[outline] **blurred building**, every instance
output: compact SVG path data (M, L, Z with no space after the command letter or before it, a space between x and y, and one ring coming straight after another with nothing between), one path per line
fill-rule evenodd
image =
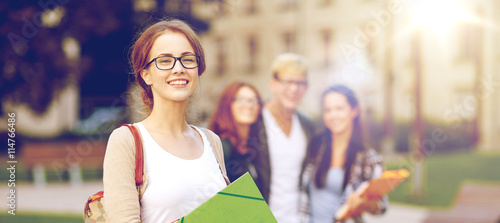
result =
M309 77L309 88L301 107L301 110L314 117L319 117L319 98L323 90L332 83L345 82L357 88L367 95L381 95L381 78L376 78L382 74L374 68L381 65L379 61L371 61L369 54L373 53L375 44L369 44L370 40L362 40L366 46L358 47L343 46L345 50L338 49L341 44L348 45L357 40L355 28L361 26L372 18L371 12L376 9L384 9L383 1L338 1L324 0L306 1L280 0L268 1L250 0L248 1L202 1L195 7L197 15L210 21L211 27L209 31L201 36L206 51L207 65L206 77L201 80L202 90L209 93L203 95L212 99L201 101L203 109L212 108L224 86L235 80L242 80L254 84L260 91L265 99L269 97L268 80L272 77L270 66L273 60L281 53L290 52L301 54L307 58L310 66ZM371 97L367 106L375 107L382 103L381 97ZM377 31L377 37L385 34Z
M496 114L500 114L500 72L499 74L500 49L496 40L500 37L498 32L492 27L500 22L500 18L496 12L500 7L499 2L490 0L472 1L451 1L431 2L420 6L413 2L407 1L403 12L395 17L393 29L391 33L392 45L387 45L392 52L387 71L393 73L390 86L393 93L393 111L396 119L412 119L415 115L414 103L416 99L415 88L415 76L419 71L421 78L421 88L420 95L422 116L427 120L451 125L451 129L456 129L468 125L475 137L480 148L489 149L500 149L500 119Z
M31 110L28 106L23 104L19 105L13 105L9 102L3 102L4 111L11 113L15 113L15 131L22 134L33 137L54 137L73 128L78 119L79 99L79 90L77 86L70 84L56 97L52 101L47 110L43 115L38 115ZM6 131L7 126L8 114L5 114L5 118L2 118L2 126Z
M210 31L202 35L202 41L206 51L207 70L201 80L201 91L204 99L196 102L198 108L208 114L212 113L217 99L224 86L233 80L243 80L255 84L266 100L270 94L267 83L271 77L270 64L277 55L286 52L300 53L309 59L310 67L309 79L310 85L300 109L314 118L319 116L319 98L322 91L329 85L336 83L348 84L358 92L367 115L388 125L398 122L413 122L417 112L415 105L418 96L421 103L420 111L424 120L457 127L468 125L477 136L480 147L500 149L500 118L496 114L500 114L500 82L499 65L500 48L495 40L500 37L494 26L500 19L495 10L500 9L500 3L492 0L470 1L443 1L445 5L431 2L425 9L441 15L417 27L414 23L418 16L416 1L396 0L349 1L317 0L310 1L284 0L265 1L261 0L239 1L235 0L221 1L198 1L194 6L195 14L211 22ZM420 77L420 93L416 93L416 78L418 72ZM450 15L450 9L458 9L455 13ZM449 19L445 25L440 19ZM387 135L395 130L385 130Z
M413 122L417 112L415 102L419 97L422 103L421 112L424 119L452 126L471 125L478 137L480 147L500 149L500 73L500 46L497 40L500 36L495 27L500 20L498 13L500 3L494 0L465 1L439 1L445 6L432 3L426 8L427 15L432 12L441 16L427 22L417 29L413 25L417 1L403 0L311 0L307 1L291 0L169 0L163 5L166 11L177 8L187 10L210 24L210 29L200 35L205 49L208 70L201 77L199 87L193 98L193 123L204 124L213 112L220 93L227 84L235 80L246 81L256 86L265 100L269 98L268 81L271 77L270 66L274 58L281 53L294 52L305 56L309 61L309 89L299 109L313 118L320 117L320 95L325 88L334 83L343 83L355 89L360 97L365 115L384 124L384 134L390 138L394 131L391 126L399 122ZM71 85L53 104L43 117L34 115L21 106L14 108L4 105L10 111L18 112L17 130L21 133L37 136L47 136L56 135L73 127L78 119L78 89ZM137 15L157 7L156 0L134 0L134 9ZM141 106L140 97L135 97L132 104L131 121L138 121L145 115L136 109ZM416 92L416 73L421 77L420 98ZM449 14L457 6L463 14ZM453 18L458 17L446 25L439 20Z

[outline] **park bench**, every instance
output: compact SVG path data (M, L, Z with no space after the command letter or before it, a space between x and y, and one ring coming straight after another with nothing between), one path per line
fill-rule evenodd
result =
M472 223L470 222L479 223L500 223L500 184L487 184L465 183L462 187L456 199L453 207L447 211L431 211L424 222L427 223Z
M32 172L33 180L36 185L46 185L46 170L50 170L60 174L67 170L71 184L82 184L82 179L81 168L102 168L106 146L106 141L78 140L73 140L71 141L37 142L26 142L22 144L21 151L21 159L20 163Z

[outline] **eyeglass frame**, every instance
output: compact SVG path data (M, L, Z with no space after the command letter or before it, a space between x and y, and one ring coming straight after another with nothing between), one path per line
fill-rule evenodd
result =
M234 98L233 98L232 102L238 105L244 105L242 104L247 103L253 106L259 106L259 102L257 98L246 98L240 97L236 97Z
M304 88L308 86L308 82L306 81L298 81L284 80L279 78L277 73L274 73L273 78L274 76L274 79L288 87L288 86L292 86L290 85L294 84L298 87L304 87Z
M189 55L184 55L180 57L169 56L165 55L157 57L153 59L145 65L143 69L146 69L154 60L156 66L158 70L170 70L174 68L175 66L177 61L180 61L181 66L185 68L186 69L193 69L199 67L200 63L200 57L199 55L191 54L187 54ZM162 58L163 57L169 57L174 58L174 62L172 66L172 68L166 69L162 69L158 67L157 62L156 62L158 58ZM194 67L186 67L182 62L181 58L187 56L195 56L197 65Z

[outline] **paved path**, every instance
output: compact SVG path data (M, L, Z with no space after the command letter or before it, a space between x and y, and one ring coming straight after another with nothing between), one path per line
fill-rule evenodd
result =
M73 186L68 183L52 183L42 187L37 187L31 184L26 184L16 185L17 207L17 211L27 211L44 212L61 213L82 214L84 205L88 197L98 191L103 190L102 182L88 182L78 186ZM428 210L410 207L392 204L384 216L366 216L367 223L417 223L422 222L427 215ZM8 188L6 184L0 186L0 196L4 204L0 206L0 211L7 211L7 204Z
M32 184L16 184L16 211L20 212L27 211L63 213L83 214L84 205L89 196L103 189L102 182L92 182L90 183L85 183L79 186L73 186L68 183L51 183L44 186L37 187ZM7 184L0 186L0 197L3 202L0 206L0 211L8 211L7 198L9 195Z
M385 214L381 216L373 216L369 214L365 214L365 219L367 223L419 223L424 222L425 218L426 218L429 211L426 209L413 207L394 204L390 204Z
M487 184L471 183L467 183L462 186L456 199L453 207L448 210L440 211L431 211L424 223L467 223L471 222L480 223L500 223L500 184L496 183Z

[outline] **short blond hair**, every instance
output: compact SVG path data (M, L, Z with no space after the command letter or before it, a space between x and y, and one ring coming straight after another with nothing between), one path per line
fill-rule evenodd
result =
M273 62L271 67L272 75L277 75L281 73L286 73L291 75L302 76L300 75L306 76L307 74L307 63L306 59L302 56L297 54L291 53L286 53L278 56Z

